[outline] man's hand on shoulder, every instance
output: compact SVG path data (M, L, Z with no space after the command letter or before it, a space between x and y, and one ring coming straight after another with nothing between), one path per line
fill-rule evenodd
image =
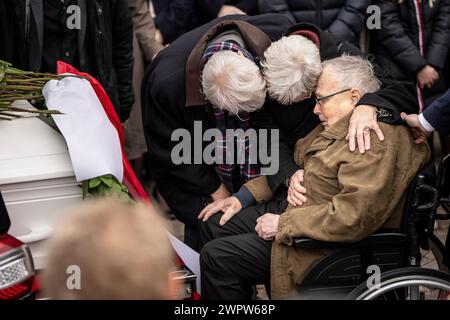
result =
M377 115L376 108L372 106L366 105L359 105L354 109L353 114L350 120L350 124L347 137L346 138L349 143L349 148L352 152L358 147L360 153L364 153L371 149L371 142L370 140L371 136L370 131L373 130L377 135L379 140L382 141L384 140L384 136L378 124L377 119Z
M228 15L246 15L246 13L238 8L238 7L231 5L223 5L220 10L217 17L222 17Z
M307 191L306 190L303 185L304 177L304 171L305 170L301 169L297 171L292 176L289 181L288 189L288 193L287 200L290 204L294 206L299 207L306 203L307 199L305 195Z
M411 129L416 144L419 144L426 141L429 136L431 136L431 132L427 131L421 124L419 120L419 116L416 114L411 114L407 115L406 113L401 113L401 117Z

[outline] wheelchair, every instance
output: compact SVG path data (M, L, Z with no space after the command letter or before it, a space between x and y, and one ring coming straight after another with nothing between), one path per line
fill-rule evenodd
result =
M298 248L311 248L332 249L333 251L312 266L302 283L298 285L298 298L303 299L324 299L375 300L421 300L426 299L435 300L450 299L450 229L444 245L434 234L435 219L446 220L450 219L450 155L447 155L440 163L437 174L431 163L419 171L408 188L406 202L400 229L392 230L381 230L360 241L352 243L335 243L319 241L307 238L295 238L294 245ZM436 269L424 268L421 249L433 254L437 265ZM443 210L444 214L437 214L439 205Z

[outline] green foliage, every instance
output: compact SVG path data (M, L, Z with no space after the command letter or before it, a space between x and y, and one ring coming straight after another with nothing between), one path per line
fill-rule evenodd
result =
M96 197L112 197L121 200L127 201L131 201L128 191L127 187L119 181L111 174L106 175L83 181L82 183L83 189L83 198L90 194Z

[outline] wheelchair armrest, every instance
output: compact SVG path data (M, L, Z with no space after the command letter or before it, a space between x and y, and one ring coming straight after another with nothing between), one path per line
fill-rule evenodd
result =
M314 248L333 249L358 248L363 247L368 245L389 244L396 243L394 244L405 243L409 240L408 239L407 235L402 233L396 232L384 232L370 235L366 238L356 242L340 243L342 242L330 242L314 240L309 238L301 238L303 237L294 238L293 246L297 248Z

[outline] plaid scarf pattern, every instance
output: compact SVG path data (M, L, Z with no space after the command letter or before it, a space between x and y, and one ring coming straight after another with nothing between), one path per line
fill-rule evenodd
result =
M224 184L231 192L237 192L244 183L260 175L260 165L257 160L257 152L252 153L250 150L257 150L256 146L251 145L251 140L248 135L243 134L239 135L235 134L240 131L245 133L250 127L250 119L249 114L244 112L237 115L233 115L226 111L210 105L213 110L217 128L221 134L216 141L216 159L223 160L217 164L217 168ZM211 56L216 52L229 50L235 52L241 52L244 56L252 61L255 61L253 55L248 51L232 42L224 42L213 44L207 47L202 58L201 69L202 70ZM231 147L237 152L227 149Z

